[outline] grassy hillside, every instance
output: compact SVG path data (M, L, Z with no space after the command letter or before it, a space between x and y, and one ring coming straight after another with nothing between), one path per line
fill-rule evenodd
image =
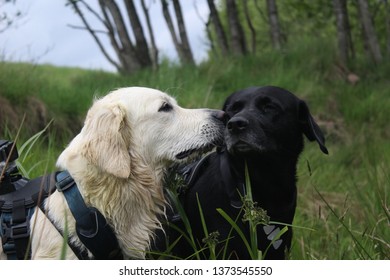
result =
M20 161L28 176L33 177L54 169L54 162L59 153L80 128L86 112L94 96L100 96L115 88L127 86L146 86L160 89L176 97L181 105L188 107L203 107L220 108L225 98L235 90L255 85L274 85L284 87L308 102L312 113L325 132L330 156L324 156L315 144L308 143L299 163L299 188L298 207L294 224L312 229L295 229L292 259L390 259L389 204L390 176L390 127L388 114L390 110L389 87L390 67L389 62L379 66L373 66L364 61L358 61L354 67L354 72L361 79L354 85L345 80L345 72L336 66L331 45L317 44L294 46L282 53L268 52L261 56L208 62L196 67L180 67L164 62L158 72L142 71L130 77L122 77L115 74L96 71L24 64L0 63L0 138L13 138L23 114L27 114L26 124L22 128L22 139L18 142L19 146L53 119L54 122L29 151L25 149Z

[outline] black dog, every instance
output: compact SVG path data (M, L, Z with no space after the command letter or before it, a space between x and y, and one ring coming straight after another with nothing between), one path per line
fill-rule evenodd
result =
M258 225L257 230L258 247L267 259L284 259L286 252L291 248L292 230L289 226L288 231L280 236L277 235L283 227L280 223L291 225L294 217L297 197L296 180L296 164L304 146L303 134L311 141L317 141L322 152L328 153L324 143L324 137L320 129L313 119L305 102L282 88L268 86L266 87L253 87L235 92L227 99L223 107L229 119L225 131L226 148L211 154L186 169L187 189L181 196L182 203L191 227L195 243L201 245L205 235L198 206L200 202L208 233L219 232L218 240L223 242L216 246L215 254L219 257L243 259L251 258L249 251L237 232L216 209L221 208L237 223L250 243L248 222L243 222L242 199L245 195L245 163L246 163L251 185L253 201L260 207L265 210L271 221L270 225ZM185 258L193 255L195 250L186 241L182 240L173 250L176 255ZM209 258L209 252L202 251L201 257ZM180 227L185 231L185 227L181 223ZM177 237L170 237L171 241ZM223 250L227 243L226 251Z

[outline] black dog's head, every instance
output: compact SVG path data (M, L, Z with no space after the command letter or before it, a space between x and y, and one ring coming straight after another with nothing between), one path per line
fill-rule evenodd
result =
M294 154L298 155L303 150L303 134L311 141L317 141L322 152L328 153L327 148L325 146L323 134L311 115L305 102L301 100L288 91L281 88L270 86L263 87L253 87L238 91L229 96L222 109L227 113L229 120L226 125L225 134L226 145L229 152L234 155L263 154L284 154L282 155Z

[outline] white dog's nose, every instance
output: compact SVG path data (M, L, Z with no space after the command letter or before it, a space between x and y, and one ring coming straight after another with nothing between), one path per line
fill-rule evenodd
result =
M227 120L227 117L225 112L220 110L212 110L212 113L211 113L213 117L223 122L224 124Z

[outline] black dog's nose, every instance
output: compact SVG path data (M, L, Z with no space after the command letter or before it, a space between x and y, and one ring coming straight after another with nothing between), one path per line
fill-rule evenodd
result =
M242 117L232 117L227 124L227 127L229 131L236 132L242 131L246 129L249 124L249 121L246 119Z
M224 123L226 123L227 117L226 113L224 111L218 110L213 110L212 112L212 116L217 119L223 122Z

